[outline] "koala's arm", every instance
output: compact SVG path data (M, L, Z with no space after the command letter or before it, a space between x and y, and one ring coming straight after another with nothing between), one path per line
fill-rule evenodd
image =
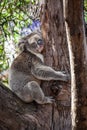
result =
M46 81L55 80L64 81L68 81L69 79L69 75L65 74L61 71L56 71L50 67L45 65L37 65L33 67L32 70L32 74L37 78L41 80L48 80Z

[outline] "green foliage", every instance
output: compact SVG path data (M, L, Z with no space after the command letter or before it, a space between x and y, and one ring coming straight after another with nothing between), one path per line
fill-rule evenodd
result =
M8 58L7 60L6 53L4 47L6 40L7 42L8 36L10 40L10 37L13 37L14 40L13 40L16 44L18 40L20 35L19 36L19 31L22 27L26 26L33 21L31 20L33 19L31 19L28 11L27 11L29 3L32 2L32 4L34 4L34 0L4 0L0 1L0 72L2 72L2 71L7 69L9 65L8 62Z
M29 0L3 0L0 4L0 31L2 35L3 38L5 39L8 34L9 37L12 33L16 41L17 34L19 34L19 29L23 27L32 21L31 20L29 17L29 12L26 11L28 3L31 1Z
M84 13L85 21L87 24L87 0L84 0Z
M1 46L0 44L0 72L8 68L8 64L5 56L4 45L3 43Z

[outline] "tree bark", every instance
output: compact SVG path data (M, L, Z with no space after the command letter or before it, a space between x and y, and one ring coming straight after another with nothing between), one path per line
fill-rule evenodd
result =
M71 75L71 95L72 99L71 103L72 117L72 130L86 130L87 128L87 48L85 34L84 24L83 9L83 0L78 1L74 0L64 0L64 9L65 23L66 27L67 37L68 44L70 57Z
M22 102L18 97L2 84L0 82L0 130L50 130L52 119L52 115L50 114L52 110L52 105L39 105L34 102L35 103L31 103L27 104Z
M66 71L68 75L70 71L69 63L68 48L66 38L65 28L64 24L63 9L63 1L59 0L46 0L45 3L45 5L43 5L41 14L42 26L42 31L44 39L46 43L45 50L45 63L50 66L57 70L59 70ZM70 84L68 83L64 83L56 81L57 82L51 81L53 82L45 82L42 87L46 95L50 95L54 96L56 100L57 107L56 109L54 105L54 109L53 114L54 115L52 125L53 123L53 129L51 130L71 130L71 122L70 105ZM58 113L59 115L59 116L55 114Z
M60 130L71 130L71 124L70 97L70 83L66 83L57 81L52 81L50 82L42 82L42 88L45 94L45 95L52 96L54 97L56 101L53 105L39 105L34 102L34 103L27 104L23 103L20 99L9 90L1 85L0 89L0 127L4 130L6 129L11 130ZM63 2L60 0L46 0L44 5L43 6L42 10L43 14L41 14L42 27L42 31L45 42L46 42L45 47L44 53L45 59L45 63L50 66L54 68L55 70L59 70L66 71L67 75L70 72L68 50L65 30L63 12Z

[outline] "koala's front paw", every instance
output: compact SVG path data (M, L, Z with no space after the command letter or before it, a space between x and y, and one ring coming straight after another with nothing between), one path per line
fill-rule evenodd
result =
M67 81L70 81L71 79L71 77L68 73L67 75Z
M71 78L69 74L68 74L64 71L62 72L63 80L66 82L70 81Z

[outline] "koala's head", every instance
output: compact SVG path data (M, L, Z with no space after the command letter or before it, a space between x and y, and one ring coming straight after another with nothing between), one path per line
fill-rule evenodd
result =
M28 51L36 53L41 53L44 47L44 44L41 34L36 32L33 32L33 33L21 39L18 45L21 51L27 50Z

